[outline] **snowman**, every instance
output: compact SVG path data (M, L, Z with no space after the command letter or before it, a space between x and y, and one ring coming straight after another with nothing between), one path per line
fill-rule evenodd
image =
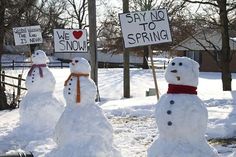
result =
M67 156L72 157L121 157L120 153L113 145L113 129L111 125L108 121L100 107L96 105L95 100L97 92L96 86L92 79L90 79L89 75L91 68L87 60L83 58L75 57L70 64L70 68L71 74L65 82L64 86L64 96L67 104L65 110L62 115L57 124L55 129L54 140L58 146L47 155L49 157L63 157Z
M148 150L148 157L218 157L217 151L212 147L208 144L205 138L205 132L207 127L208 117L208 113L206 107L197 95L197 90L199 70L199 64L193 60L189 58L185 57L175 57L169 64L166 70L165 74L165 78L169 84L167 94L164 94L156 106L156 111L155 115L157 126L159 131L159 135Z
M27 93L24 97L20 103L19 107L20 119L20 129L21 129L20 133L24 136L28 134L32 139L42 138L47 136L52 135L54 128L64 109L64 105L55 97L54 93L55 85L56 81L52 73L49 69L46 64L48 58L43 50L37 50L32 56L32 60L33 64L30 69L26 78L25 84L27 89Z

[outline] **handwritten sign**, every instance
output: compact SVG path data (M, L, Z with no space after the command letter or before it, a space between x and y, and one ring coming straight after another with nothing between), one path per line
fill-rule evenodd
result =
M157 9L159 10L155 10L138 12L119 14L120 21L124 40L125 48L155 44L170 42L172 41L172 39L170 31L169 22L166 9Z
M54 29L54 42L55 52L87 52L87 33L85 29L75 29L77 30L69 29Z
M13 33L15 41L15 45L20 45L35 44L42 43L43 41L41 30L40 26L38 25L34 26L20 27L17 27L13 28Z

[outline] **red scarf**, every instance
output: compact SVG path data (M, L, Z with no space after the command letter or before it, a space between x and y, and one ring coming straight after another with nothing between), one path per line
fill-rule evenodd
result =
M43 74L42 67L46 67L46 64L33 64L31 67L31 68L28 73L28 76L31 76L32 74L32 72L36 67L39 68L39 72L41 79L43 76Z
M89 76L89 74L79 73L71 73L65 82L64 85L65 87L67 85L69 80L73 77L77 77L77 93L76 102L79 103L81 99L80 96L80 82L79 78L82 76L87 77Z
M180 85L170 84L168 85L168 89L167 93L170 94L196 94L197 96L197 87L185 85Z

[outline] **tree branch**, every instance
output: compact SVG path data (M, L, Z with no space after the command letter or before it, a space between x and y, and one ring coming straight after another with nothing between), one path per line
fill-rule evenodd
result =
M183 0L190 3L200 4L207 5L211 5L215 7L219 7L216 3L208 2L210 1L206 1L200 0L202 1L194 0Z

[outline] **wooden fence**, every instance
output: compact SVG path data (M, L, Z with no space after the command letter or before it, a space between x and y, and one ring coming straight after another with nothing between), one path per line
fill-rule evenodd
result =
M31 62L21 61L17 61L11 60L13 61L2 61L2 68L9 69L10 69L14 70L16 68L20 68L31 67L32 63ZM61 67L59 68L69 67L68 63L64 63L61 61L57 61L59 62L49 62L48 65L50 67Z
M0 74L0 78L1 76L0 82L2 87L6 88L6 86L10 86L14 88L13 91L12 95L12 99L11 104L15 105L17 107L19 103L20 99L22 89L23 90L28 90L24 87L22 87L23 82L25 82L25 79L23 79L21 74L18 75L18 77L16 77L8 75L5 74L5 71L2 71ZM10 78L9 79L13 80L13 82L17 82L16 85L14 83L10 83L6 78ZM16 88L16 92L15 94L15 90Z

